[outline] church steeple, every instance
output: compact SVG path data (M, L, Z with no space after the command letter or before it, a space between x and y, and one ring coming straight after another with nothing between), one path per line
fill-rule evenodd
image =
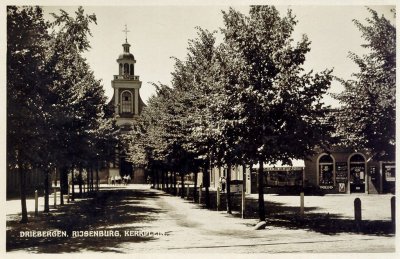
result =
M119 76L126 79L133 79L135 78L134 71L134 65L136 62L134 55L130 53L130 45L127 40L127 34L129 31L128 32L127 27L125 24L125 29L122 31L125 32L125 43L122 44L123 48L123 53L119 55L119 56L117 60L119 67Z
M115 110L115 115L117 119L117 124L124 126L132 125L139 115L144 104L140 97L139 91L142 83L139 79L139 76L135 75L134 67L136 62L134 56L130 51L130 45L127 40L127 34L128 32L126 24L123 32L125 32L125 41L122 45L124 51L118 57L117 61L118 65L118 74L114 76L114 80L112 80L112 86L114 89L114 96L113 98Z
M134 66L136 61L132 53L130 53L130 45L127 39L127 25L123 31L125 34L125 41L122 43L123 51L118 57L117 62L119 71L111 82L114 93L110 105L112 105L114 109L114 118L116 119L116 123L120 128L121 131L127 133L131 130L133 125L137 122L142 110L145 105L140 96L140 90L142 83L139 79L139 76L134 74ZM134 168L133 165L126 160L126 154L120 150L116 150L116 155L114 161L109 168L109 177L119 177L127 175L131 176L133 182L140 183L145 182L144 177L144 170L139 168Z

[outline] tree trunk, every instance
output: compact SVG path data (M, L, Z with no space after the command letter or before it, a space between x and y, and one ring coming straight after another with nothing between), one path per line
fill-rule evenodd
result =
M151 172L152 178L151 177L152 182L152 186L155 190L156 186L156 179L154 171L154 169L153 169L149 172Z
M44 176L44 212L49 212L49 195L50 191L49 182L49 170L46 166L44 169L45 178Z
M91 166L90 169L90 188L91 192L94 192L94 179L93 166Z
M74 168L72 168L71 171L71 184L72 188L71 197L71 201L74 201L75 199L75 187L74 180L75 182L74 175Z
M197 182L198 174L197 170L195 170L194 177L194 184L193 197L193 201L196 202L197 200L197 186L198 180Z
M60 168L56 167L54 175L54 186L57 186L57 177L59 169Z
M173 194L176 195L177 195L177 180L176 173L174 170L173 175L173 190L174 188Z
M184 186L185 188L184 183L184 174L182 171L180 174L181 178L181 182L180 195L181 198L184 198Z
M99 191L99 167L96 167L96 191Z
M259 161L258 181L258 194L259 216L259 220L261 221L265 221L265 213L264 194L264 178L263 165L263 161Z
M209 188L210 184L209 179L209 167L208 165L204 167L203 174L203 186L205 189L205 195L204 199L205 199L206 208L210 208L210 201Z
M231 205L230 189L231 173L231 166L229 163L227 169L226 186L226 199L227 213L232 214Z
M242 218L245 218L246 202L245 196L246 186L246 166L244 163L242 166L242 181L243 179L242 186L242 191L241 195L242 199L241 206L241 210Z
M86 169L86 179L87 177L86 182L86 195L89 195L90 190L89 185L90 187L90 178L89 169L88 167L84 168Z
M154 171L155 173L156 178L155 176L156 179L156 189L159 189L160 187L160 182L159 178L158 169L154 169L156 170Z
M161 184L162 182L161 187L164 192L165 190L165 174L164 170L161 169L160 171L161 175Z
M60 170L60 205L64 205L64 199L63 195L68 193L68 171L67 167L61 167Z
M165 173L166 186L166 190L168 194L170 191L170 187L169 183L170 185L169 181L170 179L168 173L169 175L168 170L166 170Z
M82 174L82 168L83 167L79 166L79 173L78 177L79 187L79 192L81 198L82 196L82 183L83 179Z
M21 218L20 223L27 223L28 221L27 209L26 200L26 173L25 175L24 170L21 165L22 164L18 164L18 169L20 180L20 189L21 207Z

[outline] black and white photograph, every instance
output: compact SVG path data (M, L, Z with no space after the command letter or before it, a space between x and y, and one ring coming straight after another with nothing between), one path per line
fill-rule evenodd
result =
M1 59L4 65L0 77L4 85L2 93L2 167L6 174L2 186L3 202L2 255L6 258L20 258L40 254L67 257L80 255L135 258L264 258L268 257L307 258L396 258L396 252L396 95L396 1L176 1L37 1L9 1L2 4Z

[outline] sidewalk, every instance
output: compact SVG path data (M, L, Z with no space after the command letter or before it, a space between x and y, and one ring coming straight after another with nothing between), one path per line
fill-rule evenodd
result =
M390 199L394 196L391 194L346 194L342 195L336 194L338 195L312 196L304 196L304 206L310 210L306 213L327 213L336 215L340 218L347 219L354 219L354 201L356 198L360 198L362 206L362 220L382 220L391 221L391 203ZM269 194L264 196L264 201L282 204L289 207L298 208L300 205L300 196L288 196ZM253 199L258 199L258 194L252 194L246 197Z
M304 196L304 204L305 208L313 208L309 213L326 213L338 215L339 218L350 219L354 219L354 198L360 198L362 205L362 220L391 220L391 210L390 199L394 196L391 194L367 194L354 194L346 195ZM269 194L265 194L264 199L267 203L271 202L295 208L300 206L300 196L289 196ZM20 200L16 199L7 201L6 211L6 215L17 214L21 212L21 204ZM144 188L148 188L148 185L140 185L116 186L105 184L103 184L99 187L103 190L110 189L120 189L129 188L133 189ZM34 212L35 207L34 199L27 199L27 208L28 212ZM44 208L44 197L38 197L39 205L38 207L40 213ZM50 209L54 209L54 199L52 193L49 199ZM258 200L258 194L246 195L246 199ZM60 194L58 191L57 196L57 206L60 202Z
M253 226L258 222L257 218L243 219L227 214L223 211L206 210L199 205L148 187L143 185L116 186L101 186L101 192L96 200L82 200L63 206L52 212L50 217L41 214L38 218L33 218L29 224L22 226L16 223L8 224L7 239L8 246L11 251L32 251L42 253L56 252L60 253L81 252L156 253L170 252L175 253L277 253L298 253L331 252L335 253L358 252L394 252L395 246L395 239L394 235L378 234L363 234L348 232L339 232L326 234L310 228L279 226L279 218L272 219L277 221L271 221L265 230L253 230ZM77 230L110 230L117 231L123 235L127 231L136 236L122 236L118 238L69 237L62 239L54 240L28 239L22 240L16 236L21 227L25 230L30 229L56 229L72 231ZM289 197L273 197L267 194L267 210L271 209L271 202L281 202L289 200L284 203L274 205L276 209L282 208L286 211L292 201L295 206L295 197L291 202ZM161 233L157 236L141 236L136 233ZM314 198L320 202L328 196ZM8 216L14 218L19 215L13 214ZM331 199L344 199L340 196Z

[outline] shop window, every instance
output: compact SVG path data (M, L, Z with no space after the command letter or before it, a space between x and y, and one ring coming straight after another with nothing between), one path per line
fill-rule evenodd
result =
M324 156L320 157L318 166L319 172L319 185L322 186L333 186L334 182L334 172L333 159L331 156L327 155L322 155Z
M266 186L301 186L302 184L303 173L303 169L297 168L290 170L291 169L281 168L267 168L265 171L265 176L267 177L264 177Z
M382 188L383 193L387 193L392 192L390 193L395 194L396 177L395 176L396 173L395 162L381 162L381 166L383 174L383 177Z

